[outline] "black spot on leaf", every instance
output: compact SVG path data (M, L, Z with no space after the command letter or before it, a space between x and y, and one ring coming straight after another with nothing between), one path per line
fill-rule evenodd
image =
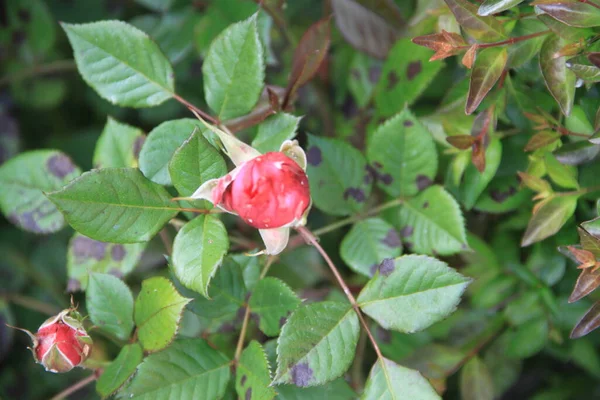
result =
M48 159L47 163L47 167L50 173L59 178L62 179L74 171L75 167L69 157L62 154L56 154Z
M78 261L82 261L91 258L101 261L105 256L107 244L84 236L78 236L73 240L72 247L73 253Z
M413 126L413 122L412 121L407 119L407 120L404 121L403 124L405 127L409 127Z
M374 181L377 177L378 173L371 165L367 164L365 167L366 175L365 173L364 180L363 178L365 184L369 184Z
M410 242L405 241L403 242L405 249L406 249L410 251L413 247L413 244Z
M427 201L423 203L422 208L423 208L425 209L429 207L429 202Z
M111 256L114 261L121 261L125 258L126 252L124 246L120 244L117 244L112 247L111 252Z
M359 202L363 202L367 199L363 190L359 188L351 188L353 187L346 189L343 195L344 200L348 200L348 198L352 197L355 201Z
M279 327L281 328L286 324L287 320L287 318L285 317L281 317L279 320Z
M382 183L386 185L390 185L393 181L393 179L391 175L386 173L387 174L381 174L380 173L379 178Z
M19 46L25 42L26 38L26 33L21 30L17 30L12 33L11 40L14 46Z
M24 9L19 9L18 11L18 15L19 19L25 23L29 22L31 17L30 13L28 10Z
M370 276L374 276L378 269L379 265L380 264L374 264L369 267L370 272Z
M382 342L387 344L391 343L392 336L390 331L387 330L379 326L377 328L377 336Z
M233 324L231 323L225 323L219 328L219 332L222 333L230 333L235 331L235 328Z
M36 216L34 212L24 212L20 214L15 213L8 216L8 220L12 223L16 225L20 226L29 231L36 232L41 232L42 230L37 221Z
M494 189L490 191L490 196L492 200L498 203L501 203L508 199L508 198L516 193L516 188L512 186L511 186L505 191L501 191L497 189Z
M249 387L245 393L245 400L251 400L252 394L252 389L250 388Z
M400 235L403 237L407 237L413 234L414 228L411 226L407 225L400 230Z
M430 186L433 182L430 178L424 175L418 175L416 178L416 185L419 191L421 191L425 189Z
M372 164L377 168L380 169L384 166L379 162L377 161Z
M135 159L137 160L139 157L141 150L146 138L145 136L140 136L136 138L136 139L133 146L133 154Z
M395 267L394 260L390 258L386 258L380 263L378 268L381 275L385 276L389 276L395 269Z
M421 63L420 61L414 61L409 64L406 71L406 75L408 80L410 80L414 79L416 75L417 75L421 72L422 68Z
M317 166L322 162L322 155L321 151L318 147L314 146L311 146L307 151L306 155L307 157L307 161L310 165Z
M397 73L394 71L390 71L388 75L388 83L387 88L388 90L392 90L397 84L399 80L398 77Z
M395 229L390 229L385 237L382 241L382 243L389 247L394 248L401 247L401 242L399 237Z
M242 386L244 385L247 379L247 376L246 375L242 375L240 382Z
M301 387L305 387L309 385L311 380L313 376L313 371L307 363L299 363L301 364L294 365L291 369L291 375L293 383L297 386Z

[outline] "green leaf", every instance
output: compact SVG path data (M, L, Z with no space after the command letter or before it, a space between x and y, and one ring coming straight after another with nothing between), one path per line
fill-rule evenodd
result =
M41 0L13 0L3 8L3 28L0 34L0 46L10 49L11 60L21 59L33 62L33 60L40 60L53 53L53 48L56 42L57 32L55 18L53 17L54 7ZM5 66L10 63L4 63Z
M491 47L478 51L472 71L470 81L469 92L465 108L466 115L474 112L492 88L501 77L506 65L508 58L508 52L506 48L502 47Z
M566 188L579 189L579 184L577 178L577 168L570 165L565 165L559 162L552 153L548 152L544 156L546 170L553 182L562 187Z
M162 228L164 224L177 214L176 204L170 200L168 192L162 187L149 181L136 169L102 169L85 173L61 190L46 195L63 214L70 225L79 232L96 240L117 243L128 243L148 241Z
M408 399L431 400L440 400L441 398L426 379L417 371L399 365L390 360L384 358L377 361L370 372L361 400L391 400Z
M199 186L208 180L223 177L227 172L227 167L225 161L217 149L210 144L205 138L199 129L195 129L190 136L174 153L168 165L168 170L173 184L176 188L181 196L191 196Z
M156 183L163 185L171 185L171 178L169 174L169 163L177 149L189 138L196 129L203 133L205 129L199 121L185 118L163 122L149 133L147 139L142 147L139 159L140 169L146 177Z
M168 279L161 277L153 277L143 281L140 292L135 302L134 318L137 328L138 338L145 351L150 352L158 351L168 346L172 341L176 334L183 310L186 305L191 299L183 297L178 293L173 285Z
M508 344L506 351L508 357L519 359L524 359L533 356L544 348L548 340L549 327L548 322L544 317L542 317L528 322L507 333L509 335Z
M253 340L242 353L236 371L236 391L240 399L257 400L272 400L277 394L272 386L270 388L271 377L268 363L265 352L262 347L258 342Z
M475 204L483 192L496 174L502 157L502 142L498 139L494 137L489 144L485 152L486 165L483 172L479 172L472 163L466 169L460 189L460 194L459 198L462 202L467 210L470 210Z
M536 5L539 9L561 22L570 26L582 28L593 27L600 26L600 8L594 5L585 3L577 0L572 0L550 1L546 0L544 1L538 1Z
M86 24L71 24L61 23L74 50L74 54L78 69L85 81L98 92L100 96L114 104L122 106L139 108L155 106L173 97L174 83L172 67L157 45L143 32L122 21L102 21Z
M251 110L258 100L264 83L264 66L263 51L257 31L256 14L248 19L230 26L214 40L203 63L204 90L207 103L217 114L220 119L226 120L247 114Z
M478 6L466 0L444 0L460 25L466 32L474 38L486 42L492 42L499 41L506 38L506 34L502 25L498 20L493 17L487 16L482 16L478 15Z
M555 197L551 198L542 205L531 218L521 242L521 246L525 247L549 237L557 233L560 229L574 213L576 208L578 195L567 195L569 196Z
M566 44L565 40L556 35L551 34L545 40L540 51L539 62L543 78L548 89L559 105L564 115L569 116L573 107L575 92L576 77L574 73L567 68L565 57L554 58L554 54L560 50Z
M455 199L440 186L435 185L404 203L400 211L399 218L402 238L408 248L410 242L410 248L414 253L448 255L456 253L467 248L467 242L464 219L459 206Z
M37 150L23 153L9 160L0 166L0 208L8 220L22 229L30 232L47 234L58 231L65 225L64 219L55 205L44 197L44 193L59 189L73 179L80 175L81 171L71 160L68 156L56 150Z
M172 400L200 398L204 400L215 400L223 398L230 376L230 361L221 353L214 349L202 339L187 339L176 341L164 351L148 356L138 368L137 373L130 384L122 393L122 398L152 400L150 399Z
M308 135L307 164L307 172L311 188L311 192L315 205L326 213L334 215L346 215L362 210L371 190L371 182L364 157L361 152L341 140L325 138Z
M301 118L287 113L278 113L278 114L271 116L259 125L257 134L255 138L252 142L252 146L260 152L264 153L268 152L279 151L282 143L286 140L294 138L299 123Z
M389 258L397 258L402 252L402 243L395 228L380 218L370 218L363 221L356 223L342 241L340 248L340 253L341 257L348 266L355 271L366 276L371 277L375 274L379 263L384 259Z
M117 244L97 241L75 232L69 243L67 254L67 271L69 280L67 290L71 292L79 290L85 291L88 285L88 276L90 272L105 273L120 277L126 276L135 268L139 261L147 243Z
M578 165L590 162L597 156L600 151L600 146L594 144L587 141L578 141L564 144L557 150L552 153L556 156L557 160L563 164L570 165Z
M343 378L339 378L324 385L309 387L305 387L301 388L294 385L278 385L276 389L278 393L278 399L283 400L320 400L324 399L331 400L355 400L357 396L348 384Z
M476 356L470 359L461 370L460 377L460 382L461 400L494 400L494 388L492 379L487 367L481 360L479 357Z
M379 268L379 274L370 280L361 292L357 300L362 310L386 329L390 329L408 333L422 330L441 320L453 312L460 301L460 298L470 281L443 262L431 257L419 255L408 255L384 262Z
M93 164L95 168L132 168L138 166L138 159L145 137L141 129L119 122L108 116L103 132L97 142L94 153Z
M174 2L176 0L135 0L137 3L142 5L152 10L153 11L159 12L163 12L169 9Z
M89 285L86 294L86 305L91 321L102 330L112 334L119 339L126 340L129 338L133 328L133 306L134 302L132 293L127 285L117 277L108 274L90 273Z
M259 319L259 329L268 336L278 336L282 326L285 324L289 315L300 305L301 301L291 288L279 279L271 277L266 277L259 281L255 287L250 298L249 304L251 311L257 315Z
M356 52L353 57L349 69L348 80L347 84L351 94L353 95L354 100L359 107L365 107L371 101L381 70L381 63L364 54ZM342 3L348 0L341 0Z
M98 379L96 386L96 390L103 398L111 395L121 388L135 372L138 365L142 362L143 356L143 352L142 347L137 343L125 345L120 351L118 356L106 367Z
M334 302L319 302L300 307L292 315L283 328L278 340L277 355L277 371L273 383L277 384L288 383L303 387L319 385L332 380L342 375L348 368L353 360L359 333L359 322L356 314L349 304Z
M403 110L405 106L413 103L429 85L434 78L444 65L441 61L432 63L428 61L431 56L430 50L414 44L408 37L397 41L389 53L382 69L381 75L375 90L375 103L378 113L384 117L389 117Z
M208 286L217 269L221 264L229 246L229 241L226 228L218 218L212 215L199 215L191 221L185 224L175 238L173 245L172 263L173 271L180 282L186 287L208 297Z
M368 142L367 157L374 170L373 174L376 178L378 186L390 195L396 197L414 195L428 186L436 175L438 164L438 158L433 139L430 133L408 109L404 110L378 127Z
M485 0L480 6L478 10L478 15L482 16L486 16L499 13L507 10L511 8L516 6L525 0Z

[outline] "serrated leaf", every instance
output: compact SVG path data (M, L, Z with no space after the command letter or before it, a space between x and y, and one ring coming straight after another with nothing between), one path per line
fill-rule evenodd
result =
M542 240L557 233L560 229L574 213L576 208L578 195L567 195L569 196L554 197L544 203L531 218L521 242L521 246L525 247Z
M475 356L468 361L461 370L460 377L460 382L461 400L494 400L494 387L490 372L485 364L479 357Z
M312 197L316 206L328 214L337 215L346 215L362 210L371 192L371 181L365 159L361 152L341 140L308 135L307 160L307 173L310 184Z
M172 283L168 279L161 277L153 277L143 281L141 289L135 302L134 318L137 329L138 340L147 352L156 352L166 347L171 343L177 331L184 307L192 300L179 295Z
M466 115L474 112L492 88L501 77L506 65L508 58L508 52L506 48L500 47L492 47L478 51L472 71L470 81L469 92L465 108Z
M101 242L87 237L76 232L69 242L67 253L67 271L69 280L68 282L67 291L71 292L81 290L85 291L88 285L88 276L90 272L105 273L120 277L126 276L133 270L139 261L147 243L118 244Z
M332 380L342 375L348 368L353 360L359 333L359 322L356 314L349 304L334 302L321 302L302 306L295 311L284 326L278 340L277 355L277 371L273 383L277 384L288 383L303 387L319 385Z
M143 352L142 347L137 343L124 345L118 355L108 366L104 368L103 372L98 379L96 386L96 390L103 398L111 395L121 388L135 372L138 365L142 362L143 356Z
M478 11L478 15L482 16L486 16L499 13L507 10L511 8L516 6L525 0L485 0L479 7Z
M600 326L600 300L592 306L575 326L572 331L570 335L570 339L576 339L584 336L588 334L592 331L596 329Z
M574 167L569 165L565 165L559 162L552 153L547 152L544 156L544 160L547 172L553 182L562 187L566 188L579 189L579 184L577 178L577 169Z
M272 400L277 394L274 388L270 386L271 379L269 367L265 352L260 344L256 341L252 341L242 353L237 366L235 386L239 399L258 400Z
M366 276L371 277L374 275L380 262L387 258L397 258L402 252L402 243L398 234L394 227L383 220L379 218L370 218L355 224L350 231L344 238L340 246L340 253L341 257L348 266L355 271Z
M463 29L470 35L476 39L488 42L498 41L507 38L502 24L498 20L490 16L482 16L478 15L478 8L475 4L471 3L466 0L444 0L452 12Z
M205 400L217 400L223 397L230 378L230 361L221 353L209 346L205 340L196 338L176 341L165 350L147 357L137 369L137 373L130 384L122 393L122 398L152 400L150 399L173 400L201 398Z
M562 48L566 44L564 40L556 35L549 35L544 42L540 50L539 61L543 78L548 89L559 105L564 115L569 116L572 110L574 101L576 77L574 73L567 68L565 57L554 58L554 54Z
M371 174L375 176L378 186L392 196L411 196L428 186L436 175L438 164L438 158L433 139L430 133L408 109L404 109L403 111L381 125L373 134L368 143L367 152L367 157L374 170Z
M263 51L258 34L255 14L248 19L232 25L223 31L212 43L203 64L204 90L207 103L216 113L220 119L225 120L237 117L249 113L258 100L264 83L264 66Z
M79 232L96 240L117 243L130 243L148 241L162 228L164 224L177 214L176 204L170 200L168 192L162 187L149 181L136 169L102 169L85 173L61 190L46 195L63 214L70 225Z
M91 320L96 326L122 340L127 340L130 336L134 325L133 318L133 296L128 286L121 280L113 275L97 273L93 273L89 275L89 284L86 294L86 306Z
M145 140L145 136L142 130L138 128L119 122L109 116L102 133L96 144L93 160L93 164L95 168L132 168L138 166L138 158L143 144Z
M449 267L443 262L431 257L418 255L407 255L387 262L379 267L379 274L370 280L361 292L357 300L362 310L386 329L390 329L408 333L422 330L439 321L454 311L460 299L470 280Z
M58 150L37 150L23 153L5 162L0 168L0 208L8 220L22 229L30 232L46 234L58 231L65 225L65 220L55 205L44 196L44 192L48 192L59 189L73 179L80 175L80 169L74 165L70 158Z
M118 21L102 21L86 24L71 24L61 23L74 50L74 54L78 69L84 80L104 98L114 104L135 108L156 106L173 97L174 81L172 67L157 45L143 32L124 22Z
M381 16L367 8L365 3L352 0L333 0L331 4L335 21L338 28L344 37L353 47L374 57L381 59L385 59L390 49L398 37L398 31Z
M559 1L539 0L535 2L536 7L561 22L570 26L582 28L593 27L600 26L600 9L595 5L576 0L563 0Z
M375 89L375 103L378 113L383 117L389 117L403 110L405 106L413 103L429 85L434 78L444 65L441 61L432 63L428 61L431 55L428 49L415 44L408 38L404 38L397 41L389 53L383 66L379 81Z
M408 399L431 400L440 400L441 398L426 379L417 371L399 365L390 360L384 358L377 361L369 374L365 389L360 400L387 400Z
M190 196L207 180L219 178L223 176L227 173L227 167L225 161L217 149L210 144L205 138L199 129L194 129L191 135L174 153L168 164L169 175L173 184L181 196Z
M156 183L163 185L172 185L171 178L169 174L169 163L175 152L190 136L196 129L203 133L206 129L199 121L185 118L163 122L149 133L140 153L139 160L140 169L147 178Z
M459 206L455 199L440 186L434 185L402 205L399 215L400 230L404 243L413 252L421 254L440 255L448 255L460 252L467 247L467 242L464 219Z
M467 210L471 209L475 204L483 192L496 174L502 157L502 143L498 138L492 139L485 152L485 158L486 162L484 171L480 173L472 163L466 168L462 182L459 190L460 194L459 198Z
M262 153L279 151L282 143L286 140L294 138L299 123L301 118L287 113L279 113L268 118L258 126L258 131L256 136L252 142L252 146L260 152Z
M249 304L251 311L257 315L259 319L259 329L268 336L277 336L287 320L287 317L300 305L301 301L291 288L279 279L271 277L266 277L259 281L255 287L250 298Z
M208 297L208 286L217 269L221 264L229 246L229 241L226 228L218 218L212 215L199 215L191 221L185 224L175 238L173 245L172 264L174 273L180 282L186 287Z

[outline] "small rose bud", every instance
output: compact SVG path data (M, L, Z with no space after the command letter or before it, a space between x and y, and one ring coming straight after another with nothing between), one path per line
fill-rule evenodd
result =
M79 313L72 309L66 309L57 315L46 320L40 327L35 335L28 331L23 329L17 328L27 333L33 339L33 345L32 352L36 361L44 366L47 371L58 373L68 372L75 367L80 365L86 360L90 353L91 349L92 341L83 326L81 317Z

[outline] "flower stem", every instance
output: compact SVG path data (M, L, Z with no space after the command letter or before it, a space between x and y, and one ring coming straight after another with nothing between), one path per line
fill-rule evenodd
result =
M352 307L356 313L380 361L383 363L383 356L375 339L371 332L354 296L342 277L334 263L325 251L320 245L313 233L308 228L301 226L295 229L305 238L305 240L315 247L327 263L343 291L351 304Z
M72 394L79 390L98 379L102 371L97 369L93 374L77 382L51 398L51 400L60 400L65 399Z
M173 94L173 98L179 102L184 105L189 109L194 111L200 115L206 120L212 123L213 124L217 124L220 122L219 121L210 115L191 103L184 99L180 96L176 94Z

